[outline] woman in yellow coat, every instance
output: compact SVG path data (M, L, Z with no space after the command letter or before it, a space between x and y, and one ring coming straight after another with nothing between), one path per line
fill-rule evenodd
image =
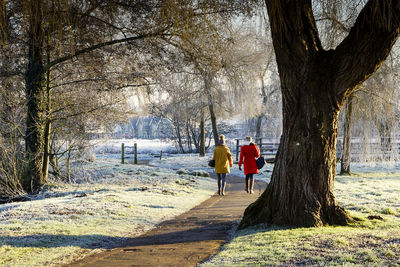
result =
M230 168L228 168L234 166L233 165L231 153L229 149L225 144L225 136L221 134L219 141L219 143L214 150L213 157L215 161L215 172L217 173L218 179L218 194L221 195L225 195L226 175L230 172Z

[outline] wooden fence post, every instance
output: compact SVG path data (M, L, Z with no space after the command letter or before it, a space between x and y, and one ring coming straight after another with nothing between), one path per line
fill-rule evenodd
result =
M138 163L137 158L137 143L134 143L134 164L137 164Z
M260 155L261 157L262 151L262 138L259 138L258 140L259 142L258 147L259 145Z
M124 164L124 158L125 150L124 143L122 143L121 148L121 164Z
M240 146L239 145L240 139L236 139L236 161L238 161L239 153Z

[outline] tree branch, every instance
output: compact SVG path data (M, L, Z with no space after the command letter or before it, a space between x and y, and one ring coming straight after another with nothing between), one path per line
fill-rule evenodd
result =
M56 88L61 86L65 86L68 85L81 83L88 82L97 82L106 80L102 78L100 78L102 79L98 78L94 78L92 79L88 79L76 80L68 82L57 84L54 85L50 87L51 89Z
M285 66L285 70L288 67L290 71L294 68L298 69L298 66L304 65L307 61L306 59L308 55L323 50L322 47L312 10L311 0L299 0L295 1L289 0L265 0L267 7L270 21L271 31L273 38L273 42L275 49L278 65L282 65L282 62L291 62L289 66ZM286 59L291 58L291 60Z
M361 11L354 25L351 29L349 34L336 49L333 53L331 63L337 74L337 80L338 96L340 100L346 95L352 92L356 86L364 81L376 71L389 54L392 47L400 34L400 0L388 0L384 1L378 0L370 0Z
M163 30L153 32L153 33L139 35L126 38L118 39L105 42L99 43L95 45L88 47L82 49L63 57L61 57L52 61L44 67L44 73L52 67L60 63L64 62L73 58L79 55L87 53L93 51L97 49L116 44L129 42L152 37L161 36L162 36L164 32L167 29L161 29Z
M0 70L0 77L7 78L20 75L23 75L22 71L17 70L9 71L2 70L1 72Z
M65 120L69 118L74 117L85 114L88 114L101 109L104 108L115 105L118 103L122 102L124 100L119 100L117 101L113 101L112 103L108 103L95 107L85 110L80 111L70 114L68 114L62 117L53 118L52 120L53 122L56 121ZM58 112L62 110L63 109L59 109L57 112ZM56 112L52 112L52 113L56 113Z
M350 32L350 28L349 28L343 23L336 18L327 14L325 14L325 16L317 20L318 21L331 21L335 23L335 24L339 26L339 27L342 31L347 33Z

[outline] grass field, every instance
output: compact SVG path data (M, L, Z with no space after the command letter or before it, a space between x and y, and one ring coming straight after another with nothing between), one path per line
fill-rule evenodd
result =
M93 162L78 163L74 165L74 184L55 183L48 186L32 201L0 205L0 266L18 267L23 266L61 266L87 255L120 245L129 238L143 233L162 221L172 218L188 210L211 196L215 190L215 182L208 177L194 176L192 172L181 170L179 175L175 170L164 168L141 166L129 164L121 165L118 160L104 159ZM207 174L199 170L196 174Z
M144 166L127 164L121 165L116 159L101 159L94 162L78 162L74 164L73 184L55 183L48 186L32 201L0 205L0 266L61 266L87 255L120 245L128 238L139 235L150 229L160 222L181 214L206 199L215 192L216 186L215 181L198 175L211 170L207 165L208 158L185 156L152 161L150 166ZM319 228L290 228L262 225L236 232L231 241L225 245L221 252L202 266L292 266L303 265L326 266L400 266L400 165L369 165L354 165L355 174L351 176L337 176L335 184L335 192L338 202L348 210L359 221L347 227L328 226ZM267 166L266 170L256 177L264 180L269 180L271 166ZM381 216L384 220L368 219L369 215ZM231 172L238 175L242 175L235 165Z
M290 228L261 225L236 232L231 242L225 245L222 251L202 266L294 266L302 265L311 266L400 266L400 173L395 169L386 170L378 166L372 168L355 168L359 172L349 176L337 176L335 184L335 192L338 202L348 210L359 221L346 227L329 226L317 228ZM367 218L371 215L379 216L384 220Z

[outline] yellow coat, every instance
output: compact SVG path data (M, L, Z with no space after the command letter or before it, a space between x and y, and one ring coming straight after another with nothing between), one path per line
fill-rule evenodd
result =
M218 173L229 173L230 171L229 167L232 167L233 164L232 159L231 153L229 149L226 145L219 145L215 147L213 155L213 159L215 160L215 172Z

